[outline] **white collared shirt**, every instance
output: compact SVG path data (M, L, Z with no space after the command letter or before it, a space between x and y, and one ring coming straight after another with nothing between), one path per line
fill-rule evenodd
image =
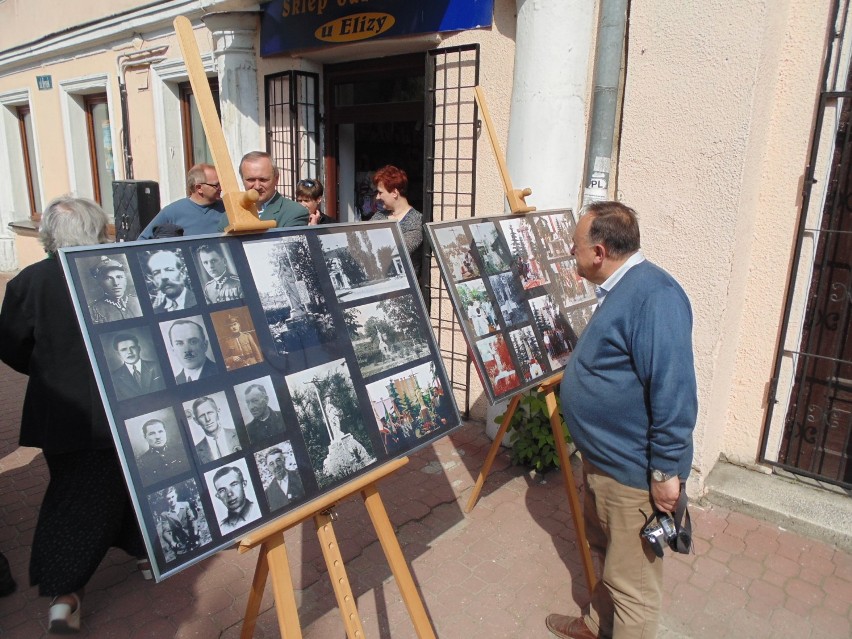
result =
M614 272L609 277L605 282L595 288L595 293L598 299L598 305L602 304L606 295L622 278L631 268L645 261L645 258L641 251L636 251Z

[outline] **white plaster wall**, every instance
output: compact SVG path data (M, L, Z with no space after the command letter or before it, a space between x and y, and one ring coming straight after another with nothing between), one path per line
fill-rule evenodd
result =
M638 210L646 255L670 271L682 284L693 302L695 354L699 385L699 420L695 435L694 481L699 489L721 453L747 464L758 458L766 395L780 322L792 242L799 209L800 178L805 166L828 18L828 0L786 0L740 3L709 0L682 4L635 2L631 5L628 61L618 182L620 199Z

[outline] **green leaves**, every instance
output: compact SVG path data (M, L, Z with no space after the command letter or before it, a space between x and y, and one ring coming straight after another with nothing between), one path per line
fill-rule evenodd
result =
M511 426L512 459L513 463L527 466L540 472L559 467L560 463L558 452L554 443L553 431L544 395L534 391L521 398L518 408L512 417ZM564 441L569 443L570 439L567 427L562 419L559 397L556 393L556 408ZM496 422L501 423L505 414L497 417Z

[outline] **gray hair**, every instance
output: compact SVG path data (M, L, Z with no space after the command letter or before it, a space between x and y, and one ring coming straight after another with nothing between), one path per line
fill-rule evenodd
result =
M109 242L107 231L108 217L102 208L92 200L65 195L54 199L48 204L43 213L40 225L39 236L46 252L55 253L59 248L101 244Z
M200 163L191 167L188 172L186 178L186 190L187 196L191 196L193 193L196 185L206 183L207 178L206 173L207 168L215 171L215 166L205 163Z
M239 165L239 173L242 179L243 175L243 164L248 161L253 162L263 159L268 159L272 166L273 172L273 176L276 180L279 176L279 170L275 163L275 162L270 153L262 151L252 151L245 154L242 158Z

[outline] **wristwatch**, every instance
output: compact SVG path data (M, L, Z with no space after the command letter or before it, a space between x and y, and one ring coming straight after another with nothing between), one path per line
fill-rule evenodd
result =
M652 469L651 474L651 480L658 482L664 482L670 479L676 475L670 475L659 470Z

